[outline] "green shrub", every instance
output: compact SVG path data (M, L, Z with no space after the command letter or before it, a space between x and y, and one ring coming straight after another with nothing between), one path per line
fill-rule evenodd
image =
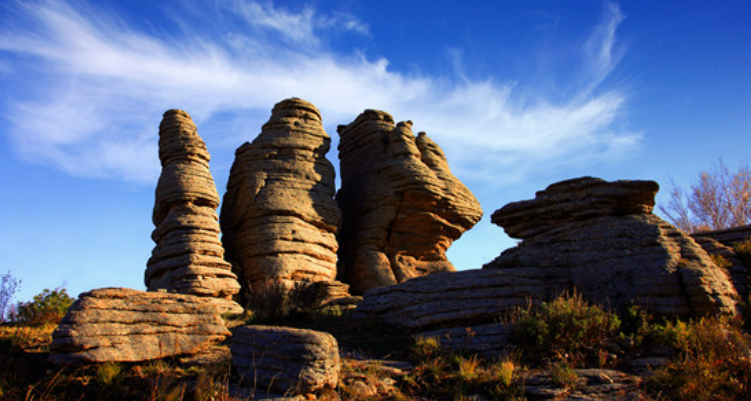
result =
M524 356L536 361L553 360L566 360L574 364L581 364L588 360L598 360L598 352L606 340L616 333L621 324L620 320L616 314L608 312L597 306L590 306L579 293L571 295L564 294L551 302L546 302L537 307L530 307L520 315L514 326L515 335L514 342L521 347Z
M34 296L32 301L19 303L17 306L13 320L19 323L34 326L52 323L57 325L73 302L73 298L69 296L64 288L58 288L54 290L46 289L41 293Z
M575 390L579 377L575 369L566 361L559 361L553 365L550 371L551 377L551 381L557 385L570 391Z
M96 367L96 374L97 380L101 387L106 388L111 386L118 380L120 375L122 371L122 367L119 363L111 362L108 362L101 364Z

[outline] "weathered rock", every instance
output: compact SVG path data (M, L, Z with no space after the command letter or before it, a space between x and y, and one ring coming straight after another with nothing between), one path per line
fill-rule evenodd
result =
M587 401L606 400L643 399L644 395L639 389L641 378L614 370L606 369L575 369L576 381L575 388L571 389L562 387L554 381L550 371L538 371L525 374L524 381L525 396L535 399L546 399Z
M463 331L465 327L484 323L492 323L503 313L515 306L525 304L531 299L546 299L555 295L561 290L546 281L541 271L520 269L508 270L488 269L441 273L415 278L393 286L377 288L367 292L355 311L355 317L379 319L387 323L411 329L418 332L445 327L460 327Z
M653 181L634 181L626 180L611 182L591 177L581 177L552 184L542 191L538 191L534 199L510 203L493 213L491 220L494 224L501 226L510 237L522 239L529 238L547 231L573 222L582 221L598 217L646 214L651 214L655 203L654 198L660 187Z
M513 334L513 328L511 324L507 323L490 323L485 324L443 328L420 333L419 336L427 338L430 337L438 339L440 345L453 350L462 350L471 352L485 358L492 359L507 354L508 350L508 346L511 341Z
M338 244L335 235L341 223L341 213L335 201L334 168L325 156L330 147L330 139L322 127L320 114L313 104L295 98L285 100L275 105L270 119L264 126L258 137L237 149L222 207L221 222L226 256L245 286L271 279L278 279L290 285L297 282L332 281L336 278L336 255Z
M694 241L698 244L710 255L715 255L721 257L720 261L724 262L723 268L725 268L737 293L741 296L741 299L747 299L749 292L749 269L736 255L735 251L731 248L709 237L705 237L692 235Z
M751 238L751 225L747 225L743 226L740 226L717 230L703 231L691 234L693 238L702 237L706 237L711 238L721 243L726 246L731 247L737 243L745 240Z
M213 299L189 295L159 292L145 292L123 288L104 288L82 293L74 303L53 334L53 339L50 345L50 361L57 364L78 364L104 362L136 362L198 352L231 334L225 326Z
M587 177L552 185L545 191L539 192L534 200L511 203L493 214L493 222L507 224L506 232L524 239L518 246L505 251L495 260L483 267L489 269L535 271L549 283L582 293L589 300L616 308L636 303L655 315L675 315L734 314L736 310L736 294L727 276L689 236L649 212L654 202L647 197L655 195L656 183L633 181L619 181L611 183ZM600 194L626 194L611 198Z
M345 308L353 308L362 300L362 296L352 296L349 292L349 285L336 281L330 281L328 282L320 282L314 283L319 286L319 290L322 295L321 307L332 306L337 306Z
M439 147L422 132L416 138L411 131L411 122L402 122L396 125L390 115L382 111L366 110L352 124L337 127L340 136L339 153L341 164L342 186L336 197L345 218L340 236L339 267L340 279L350 284L354 293L362 293L370 289L402 282L408 279L436 272L454 271L453 267L444 254L452 243L481 219L482 213L479 203L468 189L451 174L445 156Z
M312 393L325 388L335 388L338 382L340 369L340 361L338 345L335 338L330 334L311 330L263 326L244 326L233 329L233 336L231 344L232 362L245 382L249 383L262 390L271 389L284 394L303 394Z
M219 237L218 217L215 211L219 204L219 197L209 170L209 154L190 117L185 111L172 109L166 112L160 126L159 153L163 169L157 188L152 220L156 227L151 236L157 244L147 265L145 280L148 290L153 291L162 289L173 292L228 299L239 291L239 285L229 263L223 259L224 252Z

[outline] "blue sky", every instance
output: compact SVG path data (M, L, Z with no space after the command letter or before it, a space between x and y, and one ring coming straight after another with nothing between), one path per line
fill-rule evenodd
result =
M732 168L749 161L751 150L751 4L746 1L519 1L473 2L337 1L275 2L243 0L187 1L6 1L0 4L0 210L0 272L9 271L22 280L20 299L27 299L44 289L65 285L72 294L103 286L122 286L143 289L143 274L151 249L151 211L158 173L157 128L164 110L181 107L192 115L212 155L211 169L221 195L224 191L236 147L256 137L275 103L293 95L313 102L321 111L334 146L328 157L338 166L336 125L352 121L365 107L386 110L398 120L413 120L415 131L425 131L444 149L453 172L477 195L487 216L450 249L449 257L459 269L478 268L515 243L489 222L490 213L509 202L528 198L554 181L586 175L612 179L656 179L664 188L657 201L663 200L671 178L685 187L721 157Z

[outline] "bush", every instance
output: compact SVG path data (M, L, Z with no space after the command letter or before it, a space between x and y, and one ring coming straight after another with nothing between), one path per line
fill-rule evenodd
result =
M608 312L597 306L591 306L584 300L580 294L575 293L572 295L564 294L551 302L542 304L538 307L531 307L521 312L514 325L514 342L521 346L524 356L537 361L556 361L565 360L575 365L581 364L588 360L599 360L599 351L606 340L616 333L621 324L620 320L616 314Z
M416 337L412 347L411 358L416 366L404 380L406 386L405 393L412 393L421 397L428 395L430 399L446 399L451 396L455 399L467 399L463 394L474 394L483 399L487 398L509 400L523 399L523 377L513 374L516 366L513 361L507 358L500 361L491 361L481 358L476 355L453 351L441 346L438 338L432 337Z
M746 267L751 269L751 237L739 242L734 245L734 249L737 258L741 260L741 261Z
M251 321L256 324L262 323L267 324L284 323L290 320L297 320L309 317L317 311L323 300L323 296L317 283L298 282L290 287L280 279L270 279L259 285L254 285L247 296L247 302L246 309L252 311Z
M648 384L653 393L671 394L674 400L720 400L751 399L751 337L727 321L707 318L694 322L677 322L660 331L666 335L667 344L672 346L680 353L666 367L658 371Z
M73 302L73 298L69 296L64 288L59 288L52 290L46 289L33 297L33 301L18 303L13 320L19 323L34 326L49 324L58 324Z

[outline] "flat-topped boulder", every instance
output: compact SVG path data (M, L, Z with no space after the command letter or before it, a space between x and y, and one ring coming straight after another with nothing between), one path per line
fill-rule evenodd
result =
M374 288L395 284L416 277L438 272L454 271L454 267L447 259L445 253L452 243L481 219L482 211L476 198L451 172L443 152L425 133L413 134L411 121L396 123L386 111L366 110L351 123L337 127L340 136L339 153L342 185L336 196L345 220L339 238L339 278L352 286L353 293L361 293Z
M230 300L240 289L236 276L231 270L231 265L223 259L224 251L219 237L220 231L216 210L220 200L209 169L210 156L203 141L197 133L197 128L186 111L172 109L164 113L159 132L159 154L162 166L162 171L157 187L152 219L155 226L152 237L156 245L148 262L145 274L145 282L149 291L161 290Z
M551 185L532 200L512 203L493 214L493 223L502 224L507 233L523 240L518 246L505 251L495 260L485 265L484 269L499 269L506 272L535 270L547 281L581 293L588 300L615 308L638 304L653 314L693 316L735 313L737 295L727 275L691 237L651 213L657 185L649 181L619 181L607 183L601 180L587 177Z
M198 352L224 339L231 334L225 325L214 299L183 294L139 291L125 288L104 288L82 293L73 304L53 334L50 346L50 361L56 364L79 364L109 362L137 362Z
M609 182L598 178L582 177L552 184L542 191L538 191L534 199L509 203L493 213L491 220L494 224L501 226L508 235L513 238L525 239L568 223L590 219L595 217L651 214L655 204L655 196L659 189L659 185L655 181L624 180Z
M337 274L336 262L338 245L336 234L341 224L341 213L335 200L334 167L325 157L330 147L330 139L322 126L320 113L311 103L294 98L282 101L274 106L270 120L263 126L262 131L252 142L244 144L237 149L221 211L221 224L226 255L242 282L252 285L272 279L291 284L298 282L334 281Z
M311 330L282 327L260 326L243 326L234 329L231 343L232 363L243 380L261 391L271 390L289 395L309 394L327 388L332 389L336 387L339 379L340 363L339 349L336 339L330 334Z

